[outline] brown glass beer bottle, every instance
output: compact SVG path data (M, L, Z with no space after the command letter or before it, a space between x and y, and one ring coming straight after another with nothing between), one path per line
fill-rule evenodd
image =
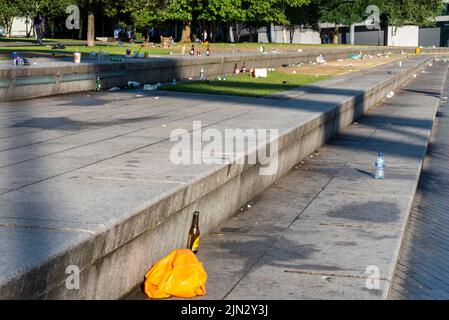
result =
M199 212L195 211L193 215L193 218L191 227L189 232L187 244L187 248L192 250L195 255L198 251L199 243L200 239L199 220Z

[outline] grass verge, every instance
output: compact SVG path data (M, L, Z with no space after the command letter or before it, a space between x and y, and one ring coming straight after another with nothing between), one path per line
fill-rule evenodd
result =
M166 84L158 88L162 90L177 91L229 95L246 96L261 97L271 95L278 92L288 90L330 78L330 76L320 76L296 74L289 74L285 72L275 71L268 71L268 78L253 78L248 73L228 76L226 80L189 81L176 83L176 85Z

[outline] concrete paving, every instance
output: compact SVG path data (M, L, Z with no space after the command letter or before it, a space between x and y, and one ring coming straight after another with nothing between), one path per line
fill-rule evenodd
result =
M437 113L427 154L425 159L417 193L415 197L412 210L405 235L389 299L420 299L445 300L449 299L449 234L448 230L449 198L449 160L449 103L448 99L449 87L446 87Z
M394 98L388 99L348 128L339 136L298 164L290 173L242 208L238 214L205 237L202 241L198 255L208 273L207 294L203 299L383 299L387 298L416 189L440 97L448 70L448 64L438 63L400 89ZM386 180L376 180L373 176L373 164L379 151L386 153ZM136 290L128 299L145 299L140 290Z
M296 162L317 148L328 138L340 131L389 92L408 80L428 63L426 57L414 57L404 62L402 68L396 64L385 65L371 70L370 76L356 74L332 83L317 84L304 91L291 92L293 96L261 99L161 92L146 93L141 96L132 91L81 94L0 104L0 230L0 298L119 298L140 282L144 273L154 261L174 248L184 245L193 210L200 210L202 230L205 235L224 221L240 207L290 170ZM201 120L204 128L215 128L222 132L227 128L278 129L280 136L278 140L280 165L277 175L265 177L258 175L259 165L174 165L168 157L174 144L168 140L173 129L192 131L192 120ZM395 137L378 132L371 144L366 145L373 152L381 147L389 156L390 173L399 179L415 177L420 161L420 147L400 139L404 133L400 130ZM418 111L408 109L412 122L418 123L416 129L400 116L389 119L394 125L403 123L404 132L411 131L409 139L424 142L429 118ZM361 170L368 170L372 161L372 155L356 153L354 149L336 149L329 158L335 165L348 158L358 162ZM66 266L75 265L80 269L80 290L66 290ZM393 219L386 217L382 209L370 223L397 228L401 222L400 214ZM329 215L319 213L310 221L339 221L339 212ZM319 211L334 204L328 200L336 194L329 188L329 196L314 204ZM401 209L407 201L406 196L399 196L398 200L388 202ZM403 147L400 152L388 145L393 138L399 139ZM374 124L389 126L380 118L374 118ZM358 128L369 135L373 125ZM357 218L363 225L364 220L357 217L345 217L349 222ZM407 165L396 162L406 156ZM379 201L393 197L387 192ZM259 245L257 237L251 236L255 246ZM302 196L315 197L312 190ZM260 251L267 248L266 243L260 243ZM352 145L361 144L354 136ZM423 99L421 93L415 92L417 99ZM423 98L436 99L432 93ZM236 250L252 251L244 247ZM348 182L342 176L342 185ZM400 113L396 104L393 109Z

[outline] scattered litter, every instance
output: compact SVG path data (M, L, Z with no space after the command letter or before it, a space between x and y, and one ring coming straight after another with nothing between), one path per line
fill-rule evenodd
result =
M136 97L143 97L143 94L137 94Z
M326 61L323 56L323 55L320 54L317 58L316 60L317 64L322 64L326 63Z
M205 67L201 66L199 78L201 81L205 81L206 80L204 68Z
M75 64L79 64L81 61L81 53L77 52L74 52L74 62Z
M143 90L146 91L152 91L157 90L158 86L156 83L156 85L146 84L143 86Z
M267 78L268 74L267 68L255 68L252 74L254 78Z
M168 126L165 124L163 124L162 127L164 127L164 128Z
M291 72L294 74L298 73L294 70Z
M161 97L154 97L155 100L157 100Z
M251 208L251 204L249 204L248 203L247 208Z
M415 74L414 73L413 78L416 78L418 76Z
M326 281L330 282L331 278L328 276L322 276L321 279Z
M118 91L121 89L118 87L112 87L107 91Z
M288 84L289 82L285 80L284 79L283 84Z
M336 60L339 62L343 62L344 60L340 58L341 59Z
M135 88L140 86L141 84L139 82L135 81L128 81L127 86L129 88Z
M197 258L195 254L189 249L178 249L173 251L168 255L157 261L145 275L144 290L148 297L161 299L172 296L184 298L190 298L204 295L206 291L205 287L207 279L207 275L201 262Z
M387 98L391 98L396 94L392 91L391 91L387 94Z
M302 49L298 49L297 52L300 53L304 51Z

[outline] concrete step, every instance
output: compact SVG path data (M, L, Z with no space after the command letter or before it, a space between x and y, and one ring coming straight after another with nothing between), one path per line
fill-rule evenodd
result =
M236 215L216 229L203 239L198 255L208 273L207 294L204 299L383 299L388 295L406 226L409 216L436 113L448 70L448 63L438 63L399 90L396 96L381 103L356 123L343 130L340 135L302 161L288 174L242 208ZM386 159L386 180L374 180L373 164L378 152L384 152ZM128 299L145 299L144 293L137 289Z
M193 211L200 210L202 233L207 234L230 217L241 207L283 176L300 161L371 108L389 92L398 88L427 66L429 58L418 56L406 60L400 68L397 63L374 68L368 76L362 73L333 83L317 84L290 97L260 99L206 95L167 93L156 100L154 93L128 103L126 99L116 101L117 108L92 110L91 102L80 109L84 96L73 96L33 101L33 108L3 105L3 117L22 116L20 123L3 129L8 146L16 143L18 134L33 140L46 136L46 141L6 150L0 178L0 248L3 254L0 258L0 298L120 298L140 283L145 272L155 261L175 248L184 246ZM204 128L215 129L223 133L227 129L270 129L279 131L279 137L268 141L267 146L277 146L278 171L271 175L259 175L266 162L249 163L176 165L169 160L174 144L169 138L174 129L186 129L190 136L193 120L202 120ZM57 127L60 118L69 119L71 133L59 137L42 125ZM78 267L80 280L79 290L67 289L68 268ZM127 95L103 93L95 96L94 103L106 103L110 99ZM97 124L80 120L92 116L93 111L101 121ZM105 112L110 116L115 114L122 120L104 120ZM132 113L132 118L121 119L125 109ZM248 157L256 153L257 149L252 149L243 156Z

